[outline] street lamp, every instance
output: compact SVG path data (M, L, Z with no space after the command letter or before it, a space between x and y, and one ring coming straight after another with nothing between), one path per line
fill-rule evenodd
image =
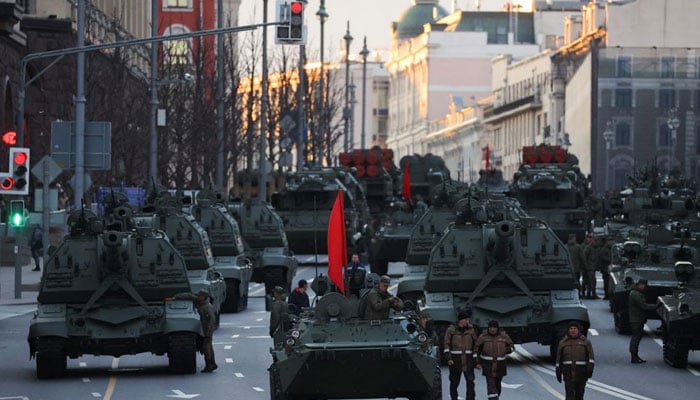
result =
M610 153L614 137L614 127L612 121L608 121L606 124L606 127L603 133L603 137L605 141L606 145L606 160L605 167L606 175L605 188L607 192L610 188Z
M361 134L361 148L365 150L366 138L365 119L366 105L366 83L367 63L367 59L369 52L366 42L366 35L364 38L363 47L359 55L362 57L363 68L362 75L362 111Z
M319 9L316 13L318 19L320 23L320 61L321 65L320 70L320 103L318 131L317 149L317 162L322 163L324 133L325 125L324 127L325 113L325 96L324 73L324 25L329 16L325 7L325 0L321 0L320 3Z
M349 22L348 20L346 33L343 38L345 42L345 106L343 111L344 127L344 152L347 153L350 147L349 122L350 117L349 98L350 93L349 86L349 64L350 66L349 58L350 46L353 38L349 30Z
M674 148L676 139L677 131L680 126L680 121L677 116L677 112L675 108L669 111L669 119L667 120L667 124L671 134L669 141L669 151L670 155L669 162L669 175L670 175L674 165Z

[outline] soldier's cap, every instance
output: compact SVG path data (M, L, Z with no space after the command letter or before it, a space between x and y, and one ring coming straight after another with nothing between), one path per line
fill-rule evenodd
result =
M384 283L388 285L392 282L391 281L390 277L386 275L382 275L380 278L380 283Z
M467 319L471 318L471 312L467 310L463 310L458 312L458 321L460 320Z
M638 285L641 284L647 285L648 284L648 280L644 278L640 278L637 282Z
M575 321L570 321L568 325L567 324L567 328L576 327L580 332L581 328L581 327L579 323Z
M490 328L492 327L499 328L499 324L498 321L494 320L492 320L488 323L488 327Z
M431 319L432 317L428 311L421 311L419 314L419 318L424 319Z
M277 294L284 294L285 292L285 291L282 287L278 286L275 286L273 290L274 293Z
M200 289L197 294L199 296L209 297L209 291L205 289Z

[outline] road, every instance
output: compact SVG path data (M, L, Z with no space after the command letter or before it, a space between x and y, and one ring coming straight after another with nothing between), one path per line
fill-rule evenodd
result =
M272 360L269 351L271 340L268 335L269 312L264 311L263 286L251 284L251 299L247 310L241 313L222 315L220 330L215 333L214 344L219 369L213 373L183 376L169 375L167 357L142 354L118 358L86 356L68 362L68 374L62 379L40 381L36 379L34 361L30 360L26 340L31 313L0 313L0 373L2 380L0 387L0 400L77 399L133 400L138 399L243 399L258 400L270 398L267 368ZM659 337L644 337L639 354L649 362L645 364L630 364L627 350L629 337L615 334L612 317L604 300L584 300L589 308L592 323L590 336L596 355L596 371L586 390L586 399L631 399L635 400L687 398L689 393L700 393L700 354L690 354L690 366L686 369L674 369L663 363ZM537 344L519 345L511 357L507 375L504 380L502 399L563 399L563 384L556 383L553 367L548 357L548 348ZM314 277L314 267L301 267L295 280L302 278L309 280ZM477 398L486 398L484 377L476 376ZM448 394L447 368L443 372L443 393ZM203 359L198 355L198 369L203 368ZM649 325L654 329L659 322L650 321ZM464 383L459 394L464 395Z

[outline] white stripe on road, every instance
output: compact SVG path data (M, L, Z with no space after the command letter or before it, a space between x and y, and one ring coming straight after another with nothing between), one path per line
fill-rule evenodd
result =
M688 365L686 369L693 375L696 376L700 376L700 371L697 370L689 365ZM663 340L661 339L655 338L654 341L656 343L663 348Z
M237 372L233 374L235 375L235 376L239 378L243 378L245 376L241 373Z
M225 350L229 350L233 347L231 345L227 345L225 346L224 347Z
M253 387L253 391L254 390L258 392L264 392L264 389L263 389L259 387Z
M234 338L239 338L240 335L239 334L235 334L230 337L233 338L236 339Z
M261 339L265 338L266 339L270 339L270 336L268 335L263 335L259 336L246 336L246 338L251 339Z
M256 318L256 322L260 322L264 320L262 318L258 318L257 320Z
M89 383L91 381L90 378L88 378L84 377L83 379L82 377L82 381L85 383Z
M591 336L598 336L599 334L597 330L595 329L590 328L589 327L588 332Z
M225 361L227 363L233 363L233 359L231 358L226 358Z
M98 398L103 396L99 393L97 392L93 392L91 393L93 397Z

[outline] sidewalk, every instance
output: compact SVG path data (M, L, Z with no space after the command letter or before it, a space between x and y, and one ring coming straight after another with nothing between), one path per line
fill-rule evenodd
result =
M33 262L22 267L22 287L21 298L15 300L15 270L14 266L0 266L0 315L13 310L15 311L35 308L37 301L38 290L42 272L32 271L34 266Z

